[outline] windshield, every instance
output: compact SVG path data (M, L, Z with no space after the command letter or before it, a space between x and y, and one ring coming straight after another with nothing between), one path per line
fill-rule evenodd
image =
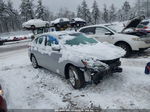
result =
M116 32L118 31L116 30L114 25L108 25L107 27L113 31Z
M124 28L125 27L121 24L111 24L113 25L108 25L106 26L112 30L112 31L117 32L121 32Z
M74 38L70 40L66 40L65 44L73 46L74 45L76 45L85 44L83 45L88 44L98 43L95 39L86 37L86 36L80 33L75 33L74 34L70 34L68 35L74 37Z

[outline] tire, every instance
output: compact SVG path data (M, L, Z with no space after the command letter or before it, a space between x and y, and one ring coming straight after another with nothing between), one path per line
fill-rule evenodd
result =
M37 28L33 25L31 25L31 29L35 30L33 29Z
M31 58L32 65L35 69L38 68L39 68L39 66L36 59L34 55L32 55Z
M47 28L49 28L49 24L48 23L44 26Z
M124 57L129 57L131 53L131 49L129 45L125 43L119 43L115 45L119 47L120 47L126 51L126 55L125 53Z
M79 89L83 87L85 83L84 73L78 68L73 66L69 66L68 71L69 69L69 81L74 89Z
M0 46L4 44L5 43L0 41Z
M5 110L1 109L0 108L0 112L7 112Z

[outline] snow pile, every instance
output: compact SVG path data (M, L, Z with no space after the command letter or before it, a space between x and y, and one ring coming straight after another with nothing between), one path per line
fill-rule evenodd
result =
M150 84L150 76L144 74L144 68L146 64L150 59L150 57L146 58L140 57L140 59L122 59L122 63L123 71L122 73L117 73L112 76L107 77L101 81L101 83L97 85L88 85L84 88L80 90L74 90L64 77L62 77L43 68L37 69L33 69L31 64L27 55L27 50L18 50L20 51L15 51L7 53L0 53L0 78L1 76L0 82L4 90L8 105L9 109L64 109L82 109L96 107L100 107L103 109L150 109L150 88L149 90Z

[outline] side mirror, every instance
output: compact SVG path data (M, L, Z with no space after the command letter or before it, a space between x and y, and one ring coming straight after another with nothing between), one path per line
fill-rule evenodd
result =
M55 51L60 51L61 50L61 46L59 45L54 44L53 46L52 44L52 50Z
M105 35L113 35L113 33L111 32L106 32Z

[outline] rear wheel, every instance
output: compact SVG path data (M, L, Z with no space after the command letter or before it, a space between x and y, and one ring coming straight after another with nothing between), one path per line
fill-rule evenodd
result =
M32 65L34 68L38 68L39 67L36 59L34 55L32 55L31 58Z
M126 57L130 56L131 52L131 49L129 45L125 43L117 43L119 44L115 44L119 47L120 47L126 51L126 54L123 56Z
M73 87L73 88L78 89L82 88L84 85L85 81L84 77L84 73L78 68L73 66L69 66L69 81Z
M46 27L48 28L49 26L48 22L45 26Z

